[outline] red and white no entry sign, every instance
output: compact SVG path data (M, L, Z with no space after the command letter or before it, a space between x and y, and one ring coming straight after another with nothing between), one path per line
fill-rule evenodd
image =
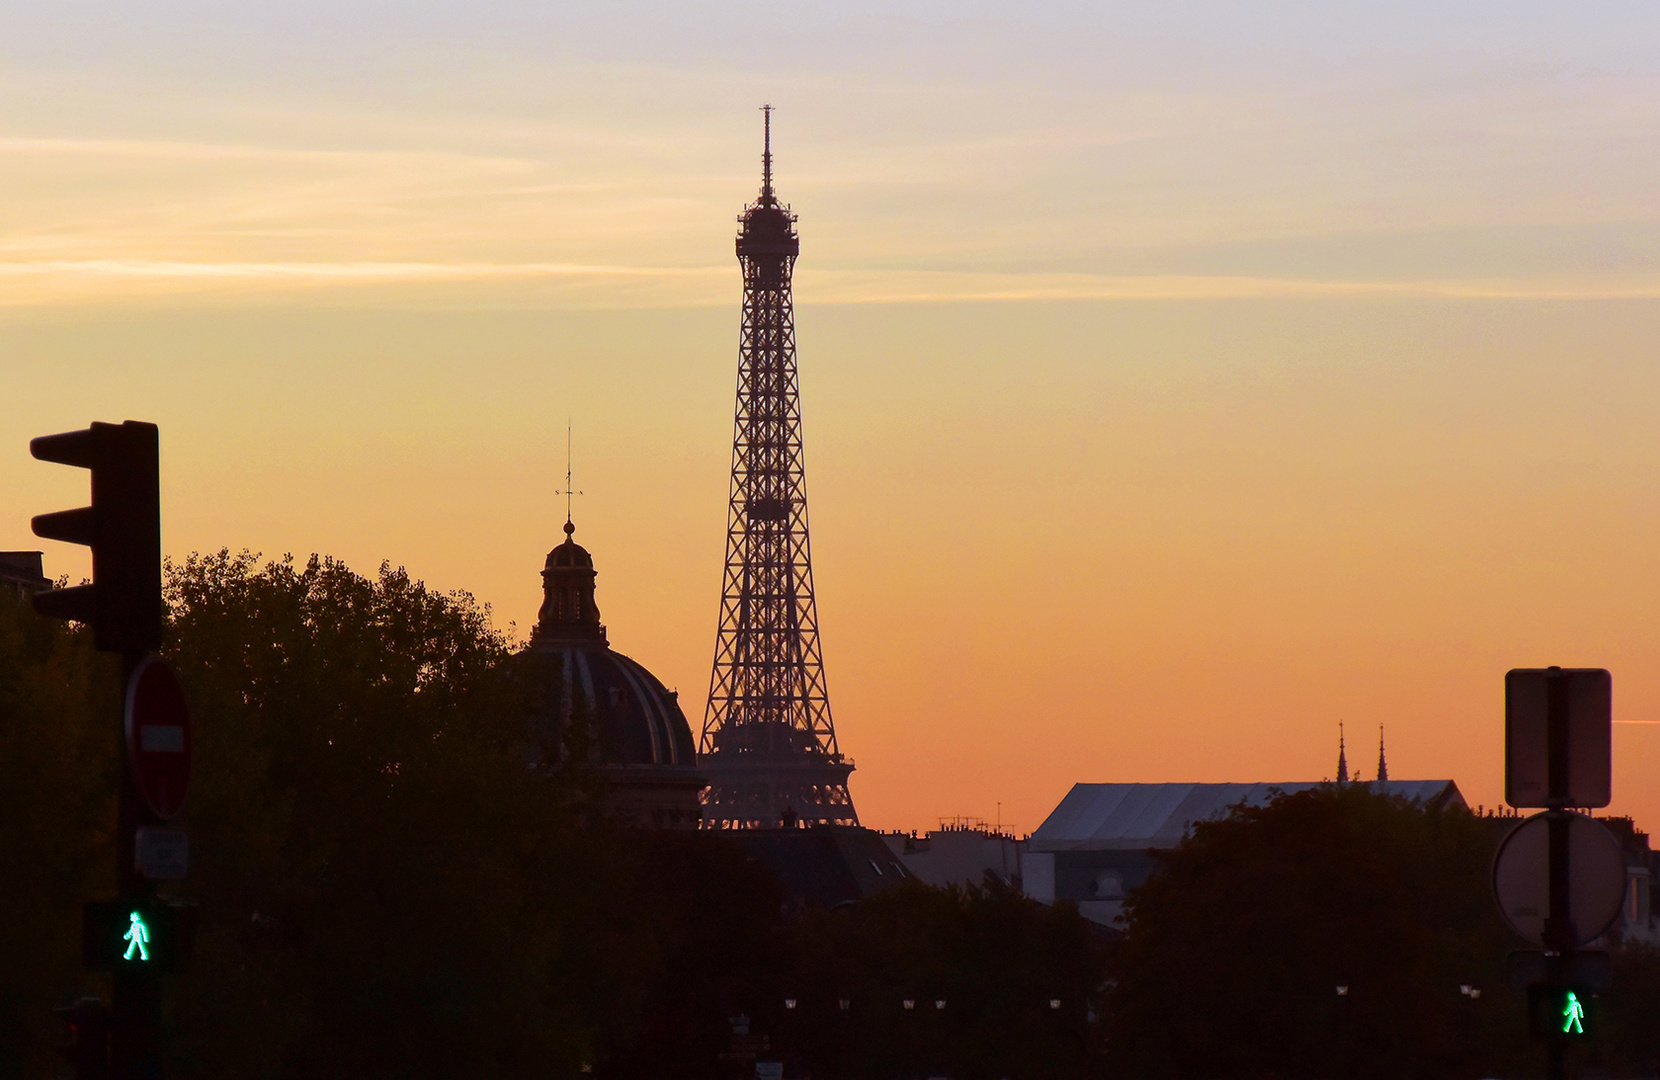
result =
M125 733L127 749L141 796L152 811L163 820L173 818L183 806L189 787L191 756L191 731L184 691L170 665L153 654L138 664L128 683L125 708Z

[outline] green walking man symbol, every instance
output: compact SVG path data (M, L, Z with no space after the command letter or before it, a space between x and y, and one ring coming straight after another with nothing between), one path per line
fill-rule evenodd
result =
M123 957L124 960L132 960L136 949L140 961L149 961L147 945L150 938L149 929L138 911L133 911L130 915L130 925L122 940L130 942Z
M1563 1014L1564 1021L1562 1030L1565 1034L1575 1032L1583 1034L1583 1027L1581 1022L1584 1015L1584 1009L1577 997L1576 993L1570 990L1567 994Z

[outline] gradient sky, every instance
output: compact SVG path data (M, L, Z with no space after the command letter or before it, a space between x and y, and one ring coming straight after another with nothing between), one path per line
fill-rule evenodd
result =
M758 184L759 103L775 103L778 187L801 216L798 319L814 549L829 687L864 822L915 829L960 813L1033 829L1074 781L1304 780L1332 775L1339 719L1367 776L1385 723L1396 778L1455 778L1473 804L1499 801L1503 671L1558 662L1614 671L1616 810L1660 826L1660 364L1660 8L1644 3L1206 2L1110 3L215 3L55 1L0 9L0 347L8 407L0 412L0 547L34 548L27 517L84 501L84 475L29 459L27 438L101 419L148 418L163 427L165 549L335 553L366 573L386 558L440 588L468 588L522 635L535 615L542 555L560 538L565 419L574 424L578 539L594 550L612 643L657 671L700 721L717 616L740 292L732 220ZM48 573L85 574L84 551L49 544Z

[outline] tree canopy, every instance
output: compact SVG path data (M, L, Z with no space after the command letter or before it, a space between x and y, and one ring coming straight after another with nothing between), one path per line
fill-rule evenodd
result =
M168 568L166 649L189 694L195 732L190 877L164 890L200 908L192 971L169 979L168 1072L179 1077L475 1077L728 1077L732 1015L750 1014L771 1048L819 1074L927 1058L947 1031L955 1076L1003 1076L1005 1060L1052 1063L1010 1075L1056 1076L1052 1062L1080 1060L1076 1032L1038 1006L1058 991L1079 1024L1101 959L1076 912L1047 909L1013 893L916 888L792 922L773 875L718 834L657 834L616 828L598 812L592 779L578 763L554 775L530 769L529 691L507 661L515 644L491 627L488 611L465 594L439 594L390 565L368 578L327 557L275 560L219 551ZM0 800L22 828L0 829L0 853L20 870L0 901L24 942L0 953L0 1075L53 1076L50 1007L109 987L77 970L80 902L110 894L119 697L114 659L91 651L88 633L0 603ZM950 995L956 1010L920 1025L894 1027L900 984ZM856 1003L847 1029L834 1002L843 993ZM785 1016L789 994L804 1008Z
M1462 809L1427 809L1353 785L1334 786L1280 796L1264 807L1240 807L1225 819L1201 824L1127 900L1128 934L1115 951L1108 1017L1110 1055L1120 1069L1137 1076L1398 1078L1476 1076L1511 1063L1523 1016L1518 1002L1503 990L1505 953L1517 946L1495 916L1486 874L1496 835L1490 824ZM1485 990L1473 1000L1460 986Z
M571 902L565 864L581 861L556 790L526 775L521 740L493 673L510 648L469 595L440 595L385 564L371 580L328 558L267 563L223 552L172 567L166 589L172 612L167 646L189 693L198 736L191 818L195 866L183 889L203 911L195 977L179 980L178 1051L185 1071L360 1076L447 1076L472 1068L500 1076L580 1053L579 1041L548 1009L554 989L546 959L558 952Z
M113 888L114 870L111 854L117 773L113 703L118 700L119 666L114 658L93 652L90 635L39 617L17 598L0 592L0 823L0 867L4 868L4 888L0 888L0 926L6 927L6 946L0 949L0 1078L51 1074L56 1063L49 1049L52 1027L47 1009L74 991L80 982L80 903L89 896Z

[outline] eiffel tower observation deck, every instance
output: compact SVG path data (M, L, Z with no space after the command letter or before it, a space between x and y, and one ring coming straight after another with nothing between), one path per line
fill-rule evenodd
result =
M847 782L854 765L839 752L822 664L812 577L791 282L799 247L794 214L774 194L770 145L770 106L766 106L762 185L758 199L743 211L736 243L744 290L727 542L719 625L709 699L699 747L699 769L711 782L704 796L703 821L705 828L769 828L858 823Z

